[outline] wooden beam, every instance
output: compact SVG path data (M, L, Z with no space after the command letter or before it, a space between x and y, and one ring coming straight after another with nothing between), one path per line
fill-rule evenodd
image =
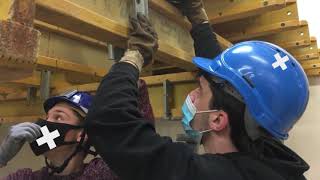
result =
M283 48L287 49L291 49L301 47L305 47L310 45L311 43L308 25L306 21L301 21L300 26L293 30L286 31L271 35L262 37L255 38L258 40L267 41L278 45Z
M150 8L151 8L157 12L164 15L165 16L169 19L185 28L189 30L191 29L191 25L187 19L179 12L179 10L166 1L162 0L149 0L149 4Z
M189 72L184 72L182 73L168 74L152 76L143 77L140 79L143 79L145 81L148 86L162 86L163 82L166 80L168 80L173 83L191 82L195 81L195 73ZM91 92L95 92L98 87L99 83L91 83L89 84L79 85L67 87L56 89L51 93L55 94L59 94L66 91L74 89L78 90Z
M204 0L205 7L207 11L209 19L212 24L216 24L234 20L240 19L265 13L269 11L271 11L283 8L286 6L286 0L271 0L273 1L267 0L263 1L259 0L246 0L236 1L232 0L228 1L208 0ZM292 3L292 1L289 2Z
M128 17L127 15L124 21L124 17L117 16L117 18L122 18L123 23L119 22L114 18L112 19L98 14L74 3L64 0L57 1L53 0L37 0L37 9L36 18L44 22L58 26L76 33L82 34L100 41L107 41L117 46L125 48L128 35ZM165 61L170 59L171 63L186 69L195 69L191 61L193 54L191 39L188 32L185 31L179 35L182 39L189 41L188 51L182 48L182 43L178 43L176 37L172 37L172 32L165 35L169 39L171 36L170 45L167 40L161 39L163 35L163 30L157 29L160 38L159 45L159 50L156 59ZM117 13L123 9L128 10L128 7L117 7ZM154 22L160 22L165 23L162 19L152 18ZM182 30L176 29L181 32L184 29L180 28ZM117 2L113 3L117 5Z
M58 71L62 71L73 72L82 74L90 76L102 77L107 73L107 69L103 68L89 66L89 65L74 63L70 61L54 58L43 56L39 56L36 62L37 64L37 68L40 69L45 69L50 70L55 72Z
M297 5L296 3L293 3L282 9L261 14L261 15L239 20L240 21L233 21L220 24L213 26L215 31L220 34L227 39L233 42L235 42L252 39L258 37L269 35L293 29L300 25L298 14Z
M2 84L6 85L13 85L21 87L39 87L40 85L40 72L38 71L34 71L33 76L28 78L17 80L5 83ZM62 73L55 73L52 75L51 82L51 88L55 88L72 86L74 84L69 83L66 79L65 75Z
M318 58L319 59L305 61L301 62L300 62L302 66L305 70L313 69L317 69L320 68L320 59Z
M0 7L0 20L6 20L8 17L10 2L9 0L1 0Z
M34 122L38 120L40 118L45 118L45 115L33 115L29 116L14 116L4 117L0 117L0 126L1 124L2 123L13 123L30 122Z
M317 69L312 69L306 70L306 72L308 75L309 76L320 76L320 68L315 68Z
M319 57L317 42L317 40L315 38L311 38L311 44L309 46L303 47L292 49L289 50L290 53L299 60L304 61L302 60L314 59Z
M56 33L70 38L73 39L77 40L100 47L107 48L107 43L105 42L100 41L84 35L70 31L66 29L53 25L43 22L44 21L35 20L34 23L35 27L41 30L43 29L47 31Z
M128 14L130 7L130 3L126 2L127 3L121 2L125 0L108 0L108 4L111 11L103 15L103 16L72 2L64 0L59 1L51 0L37 0L37 8L36 19L62 28L103 42L107 41L117 46L125 48L128 35ZM193 43L188 31L188 30L172 22L168 22L164 14L173 7L163 0L159 0L157 1L153 1L153 7L162 7L162 9L170 9L161 13L161 15L151 10L150 15L152 21L159 35L160 40L159 43L159 50L157 54L156 59L160 61L169 63L181 68L188 70L192 70L196 69L191 60L194 55L193 52ZM229 45L221 45L224 47Z
M145 80L149 88L149 93L152 104L154 109L158 110L153 112L155 112L156 117L160 118L163 114L163 90L162 83L166 80L170 80L174 85L174 96L175 100L174 105L172 108L173 113L176 117L181 115L180 109L183 102L187 93L196 87L195 79L194 78L194 74L190 72L185 73L180 73L163 75L141 78ZM12 96L8 96L7 99L0 101L6 103L0 103L0 113L1 117L6 117L5 121L15 122L25 120L22 118L16 118L19 117L26 117L31 116L32 118L35 116L43 115L43 110L42 104L39 99L32 105L26 104L25 97L19 99L10 94ZM59 94L68 90L75 89L88 92L95 93L99 83L92 83L88 84L72 86L68 86L56 88L52 91L51 95L55 95Z

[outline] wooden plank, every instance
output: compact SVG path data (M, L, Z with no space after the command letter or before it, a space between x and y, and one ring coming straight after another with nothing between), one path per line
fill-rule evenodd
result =
M320 67L320 59L318 58L319 59L305 61L301 62L300 62L302 66L305 70L314 69L319 69Z
M0 5L0 20L6 20L8 17L10 2L10 0L1 0Z
M111 16L121 18L121 20L114 18L113 19L103 16L71 2L63 0L59 1L51 0L39 0L37 3L37 13L36 18L47 23L55 25L80 34L83 34L89 37L102 41L107 41L117 46L125 48L126 44L126 40L128 35L128 13L124 14L120 14L125 8L127 12L131 3L123 4L123 1L113 2L112 7L116 5L121 5L110 12L118 11ZM159 46L159 51L157 55L157 59L160 60L170 59L171 63L189 69L195 69L191 62L192 52L192 41L189 32L175 25L176 29L165 20L167 19L161 19L161 15L151 12L151 19L165 27L168 32L164 32L163 28L157 28L160 37ZM173 38L172 33L177 36ZM167 39L161 38L163 36L167 37ZM178 38L182 42L177 41ZM189 48L189 51L184 50ZM157 27L161 25L154 25Z
M218 24L213 26L215 31L220 34L227 39L233 42L235 42L252 39L256 37L269 35L293 29L300 25L298 14L297 5L296 3L293 3L282 9L261 14L262 15L247 18L236 21L227 22L222 24Z
M298 48L292 49L289 50L290 53L299 60L304 61L302 60L314 59L319 57L318 49L317 44L317 40L315 38L311 38L311 42L310 46Z
M78 33L73 32L63 28L53 25L43 22L44 21L35 20L34 23L35 27L38 28L46 30L50 32L52 32L57 33L70 38L81 41L100 47L107 48L107 43L89 37Z
M313 53L309 54L302 54L293 56L298 60L301 61L306 61L314 59L318 59L319 58L319 54L317 53Z
M308 75L309 76L320 76L320 68L315 68L317 69L312 69L306 70L306 72Z
M286 31L271 35L267 36L259 37L255 38L258 40L267 41L278 45L283 48L287 49L291 49L301 47L305 47L310 45L311 43L308 25L306 21L301 21L300 26L293 30Z
M36 63L37 63L37 68L40 69L47 69L53 71L65 71L79 73L91 76L103 77L106 73L108 71L104 68L102 68L94 67L82 64L74 63L67 60L65 60L54 58L43 56L39 56Z
M5 83L2 84L6 85L14 85L20 87L39 87L40 85L40 72L36 71L35 71L32 77L24 78L26 79L17 80ZM55 73L52 75L51 82L51 87L53 88L66 87L74 85L70 83L66 80L66 79L65 75L62 73Z
M216 24L234 20L240 19L265 13L269 11L271 11L283 8L286 6L286 0L267 0L263 1L259 0L243 0L239 1L231 0L227 1L213 0L204 0L205 7L207 11L209 19L212 24ZM291 4L294 1L290 1Z
M175 83L191 82L195 81L194 76L195 78L195 74L191 72L184 72L182 73L168 74L153 76L142 77L141 79L143 79L149 87L150 86L162 86L162 85L165 80L169 80L170 82ZM89 84L79 85L61 88L60 89L56 89L51 93L55 94L59 94L66 91L70 90L75 89L83 91L95 92L98 87L99 83L91 83Z
M29 122L34 122L38 120L40 118L45 118L45 116L43 115L36 115L34 116L14 116L4 117L0 117L0 125L1 127L1 123L12 123Z

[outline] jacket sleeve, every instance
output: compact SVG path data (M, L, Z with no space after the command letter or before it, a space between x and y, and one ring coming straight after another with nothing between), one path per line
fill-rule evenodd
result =
M195 51L196 56L201 57L212 59L214 58L222 52L222 50L219 44L215 34L214 34L210 24L209 23L206 23L198 25L191 30L191 35L194 41L194 45Z
M87 115L86 128L90 142L114 172L123 180L133 180L156 179L159 174L164 174L170 177L174 173L176 177L181 177L185 175L187 158L194 154L184 143L173 143L171 139L166 137L160 137L155 131L154 126L143 118L138 109L137 99L138 95L137 84L139 73L133 66L127 63L118 63L112 66L110 71L103 79L96 93L92 107ZM184 165L178 165L174 163L182 164Z

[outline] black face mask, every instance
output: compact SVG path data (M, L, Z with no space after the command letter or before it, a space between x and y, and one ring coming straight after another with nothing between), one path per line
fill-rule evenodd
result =
M35 123L38 124L41 128L41 132L42 136L40 137L35 141L31 143L30 144L32 150L36 156L42 155L43 154L55 148L65 145L77 144L78 143L77 141L65 142L65 137L68 131L83 128L82 126L77 126L61 123L57 123L51 122L41 119L40 119ZM48 131L47 134L51 134L46 136L46 131Z

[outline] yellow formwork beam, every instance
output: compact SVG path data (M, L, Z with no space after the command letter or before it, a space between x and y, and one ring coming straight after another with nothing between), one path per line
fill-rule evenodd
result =
M232 42L235 42L245 40L252 39L256 37L269 35L296 28L300 24L298 15L297 4L295 3L291 3L284 8L274 11L267 12L260 15L243 19L236 21L227 22L222 24L217 24L214 28L216 32Z
M194 74L189 72L183 73L171 74L148 77L142 78L148 83L149 94L151 102L154 112L156 118L162 118L164 113L163 106L164 108L163 92L164 94L162 82L166 80L170 80L173 85L173 103L171 107L171 110L174 118L181 117L181 106L184 102L185 98L190 91L197 87L197 83L195 81ZM36 101L36 103L30 107L31 106L26 103L25 99L14 99L13 95L7 95L13 99L8 99L0 101L0 111L1 117L6 117L11 122L15 119L23 119L18 117L26 117L30 116L34 117L43 115L42 105L40 101ZM95 93L99 83L93 83L89 84L74 86L69 86L57 88L52 91L52 95L61 93L67 90L74 89ZM320 67L315 69L307 69L306 72L311 76L316 75L320 75Z
M154 113L157 118L161 118L164 114L163 107L163 85L162 85L165 80L170 80L173 84L173 95L174 99L172 108L172 112L174 117L180 117L181 113L180 108L185 99L186 95L193 89L198 85L195 82L195 73L186 72L184 73L170 74L141 78L145 80L148 85L149 90L149 94ZM25 97L20 96L18 99L17 94L13 93L8 95L6 99L1 98L0 105L0 118L3 118L5 122L7 121L11 122L15 119L20 120L24 119L18 117L35 117L43 115L42 105L39 99L31 106L25 102ZM92 83L90 84L81 85L75 86L69 86L61 87L57 88L52 91L52 95L61 93L67 90L74 89L91 92L94 93L98 87L99 83Z
M13 81L0 84L5 86L7 85L21 87L39 87L41 79L40 78L40 72L36 71L34 71L34 73L32 77L30 77L23 79ZM74 85L75 84L69 83L66 79L66 78L65 74L61 73L54 73L51 78L51 82L50 86L53 88L66 87Z
M271 35L262 37L255 38L258 40L261 40L270 42L278 45L283 48L288 49L298 48L303 47L309 46L311 43L309 32L308 23L305 21L301 21L299 26L296 28L292 30L286 31Z
M287 1L285 0L240 0L242 1L234 0L227 0L223 1L219 0L204 0L205 7L208 14L209 19L212 24L216 24L234 20L240 19L265 13L269 11L280 9L286 6ZM293 1L289 1L290 3Z
M319 58L318 48L317 43L317 41L315 37L311 37L311 44L309 46L297 48L289 50L290 53L296 58L300 61L302 61L306 60Z
M9 0L1 0L0 5L0 20L4 20L8 18L8 17L10 2Z
M300 62L302 66L305 70L316 69L320 68L320 60L318 57L317 59L304 61Z
M306 72L308 75L309 76L320 76L320 68L316 68L314 69L310 69L306 70Z

